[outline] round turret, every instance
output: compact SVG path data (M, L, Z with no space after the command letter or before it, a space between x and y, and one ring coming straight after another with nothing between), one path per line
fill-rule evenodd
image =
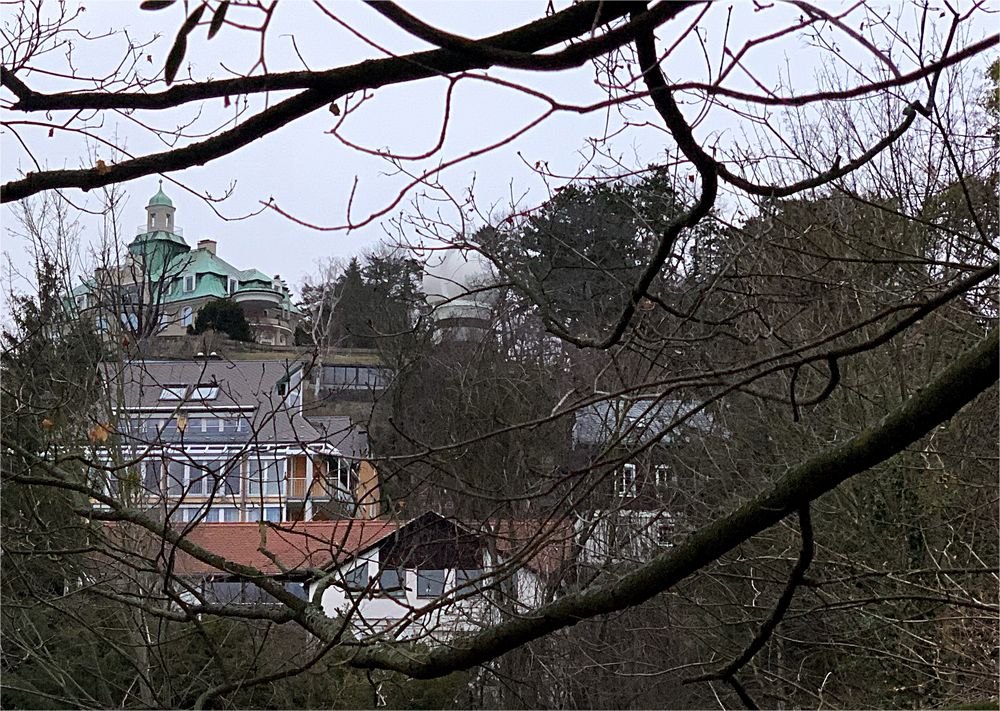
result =
M429 258L424 272L423 287L427 302L433 309L432 314L438 330L438 338L459 341L478 341L488 328L491 317L491 293L480 289L491 281L489 263L479 254L470 250L450 249L435 253Z
M147 213L147 232L163 231L173 233L174 229L174 217L175 209L171 200L163 191L161 179L158 192L150 199L146 207Z

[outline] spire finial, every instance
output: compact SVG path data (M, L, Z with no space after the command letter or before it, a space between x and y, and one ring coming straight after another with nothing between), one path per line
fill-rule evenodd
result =
M159 181L159 188L162 192L162 178L160 178Z

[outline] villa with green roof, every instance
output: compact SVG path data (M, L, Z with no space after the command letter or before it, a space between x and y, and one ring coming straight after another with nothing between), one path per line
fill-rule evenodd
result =
M183 336L193 326L199 310L213 300L229 298L241 307L259 344L291 345L301 312L292 302L289 288L279 275L270 276L255 268L240 270L218 256L216 240L201 239L193 250L183 237L183 230L175 225L175 207L161 187L146 206L147 218L130 244L123 264L97 270L93 277L74 289L72 295L76 308L94 319L99 331L127 331L142 336Z

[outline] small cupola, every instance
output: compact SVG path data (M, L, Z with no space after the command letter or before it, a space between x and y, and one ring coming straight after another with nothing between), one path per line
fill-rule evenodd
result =
M161 231L174 233L174 217L175 209L171 200L163 191L160 179L159 190L149 201L146 207L147 213L147 232Z

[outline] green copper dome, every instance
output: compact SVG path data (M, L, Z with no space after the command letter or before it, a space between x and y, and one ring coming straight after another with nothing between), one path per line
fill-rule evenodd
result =
M162 181L161 179L159 191L149 200L147 207L162 206L173 207L173 204L169 197L162 191Z

